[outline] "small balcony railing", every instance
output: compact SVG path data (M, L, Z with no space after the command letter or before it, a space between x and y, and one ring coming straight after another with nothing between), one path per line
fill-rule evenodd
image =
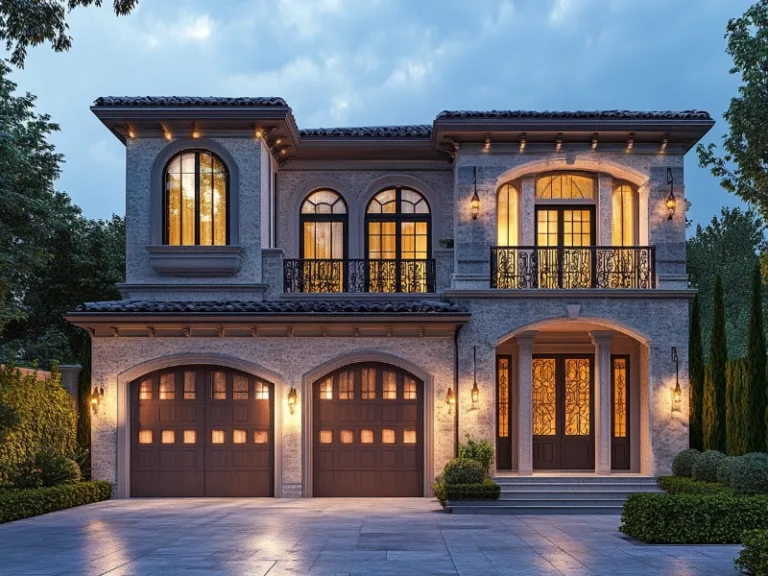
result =
M655 287L655 247L538 247L532 246L502 247L496 246L491 248L491 287L498 289L579 289L588 288L611 289L651 289Z
M285 259L284 264L284 292L289 293L431 293L435 291L435 259L408 260L328 259Z

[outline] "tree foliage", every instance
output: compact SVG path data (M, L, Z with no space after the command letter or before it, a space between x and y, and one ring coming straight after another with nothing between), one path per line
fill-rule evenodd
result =
M748 400L747 409L743 415L747 431L746 446L745 452L761 452L765 450L766 444L766 408L768 404L768 397L766 393L766 354L763 315L762 290L763 290L760 266L756 265L753 269L747 356L747 387L744 391Z
M690 386L689 391L690 395L689 408L690 412L689 423L689 447L698 450L702 450L704 445L703 436L703 414L704 374L705 366L702 346L699 295L695 295L692 303L689 340L689 370Z
M748 431L747 422L748 414L745 410L749 404L743 400L748 395L749 381L748 363L744 358L728 361L726 368L726 453L733 456L747 453Z
M725 314L722 282L718 275L715 281L714 306L714 313L710 346L709 364L708 368L710 381L705 388L705 410L708 416L705 421L705 449L726 452L726 378L727 346L725 330Z
M55 52L68 51L72 45L72 40L66 20L67 14L76 8L94 5L98 7L102 6L102 0L1 0L0 5L0 40L5 42L7 51L11 54L10 60L13 65L23 68L28 47L32 47L49 42ZM113 9L117 16L129 14L138 4L138 0L113 0Z

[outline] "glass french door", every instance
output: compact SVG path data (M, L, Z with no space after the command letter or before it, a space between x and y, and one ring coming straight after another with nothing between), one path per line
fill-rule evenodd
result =
M595 234L595 210L593 206L538 206L536 210L536 241L538 257L538 287L543 288L588 288L592 286L594 260L593 249Z

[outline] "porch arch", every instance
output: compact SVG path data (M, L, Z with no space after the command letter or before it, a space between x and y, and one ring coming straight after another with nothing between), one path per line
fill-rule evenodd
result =
M511 168L499 175L496 182L497 188L509 182L530 174L553 171L585 171L597 173L601 172L610 174L614 178L627 181L638 187L644 186L649 180L648 175L638 170L601 158L588 158L578 157L571 162L565 157L551 157L529 161Z

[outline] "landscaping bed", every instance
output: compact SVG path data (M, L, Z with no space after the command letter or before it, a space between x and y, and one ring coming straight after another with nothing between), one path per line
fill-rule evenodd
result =
M0 523L8 522L92 503L106 500L110 498L112 487L107 481L89 481L73 484L22 490L12 490L0 492Z

